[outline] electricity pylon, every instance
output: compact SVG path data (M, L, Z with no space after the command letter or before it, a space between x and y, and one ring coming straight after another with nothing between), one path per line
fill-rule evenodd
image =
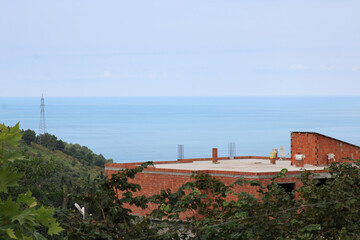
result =
M41 135L45 134L46 132L45 114L45 107L44 100L44 96L42 95L40 107L41 108L40 113L39 133L38 131L39 138L38 141L41 145Z

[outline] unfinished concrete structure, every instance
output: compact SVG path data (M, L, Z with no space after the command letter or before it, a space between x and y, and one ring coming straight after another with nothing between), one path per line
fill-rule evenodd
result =
M252 180L257 180L265 184L283 168L289 169L286 177L277 180L285 189L290 191L295 188L299 187L300 181L298 178L305 169L313 172L315 178L327 178L328 174L325 168L332 161L349 161L348 158L355 159L360 159L360 147L352 144L317 133L311 132L291 132L291 157L280 160L272 155L271 157L248 156L235 156L232 160L228 157L218 157L217 149L212 149L212 158L180 159L173 161L164 161L154 162L154 166L149 167L135 177L134 182L139 183L143 189L137 194L142 194L148 196L159 193L163 189L169 189L173 192L185 183L192 180L191 175L195 171L206 173L217 178L226 184L230 184L241 178ZM134 168L142 163L115 163L105 165L105 173L109 176L124 168ZM235 189L238 191L245 191L251 194L257 195L256 187L244 185ZM151 206L147 209L143 210L132 207L133 213L143 215L150 213L155 206Z

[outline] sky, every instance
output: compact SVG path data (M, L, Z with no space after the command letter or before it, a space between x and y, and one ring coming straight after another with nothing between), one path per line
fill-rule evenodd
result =
M19 1L0 0L0 96L96 96L360 96L360 0L293 0L150 0L133 0L129 1L115 0L73 0L51 1L47 0Z

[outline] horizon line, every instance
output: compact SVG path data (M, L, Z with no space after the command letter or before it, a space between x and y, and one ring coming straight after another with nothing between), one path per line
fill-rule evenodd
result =
M45 97L60 97L65 98L70 97L68 98L77 97L102 97L106 98L107 97L111 98L120 97L118 98L125 97L360 97L360 95L121 95L123 96L115 95L110 96L102 95L71 95L67 96L61 95L51 95L41 94ZM41 95L21 96L16 95L14 96L0 96L0 98L13 98L11 97L18 98L37 97L41 97Z

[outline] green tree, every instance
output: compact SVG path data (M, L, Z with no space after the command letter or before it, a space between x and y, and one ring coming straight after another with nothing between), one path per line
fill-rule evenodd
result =
M105 157L101 154L96 156L95 157L94 163L96 166L103 167L104 167L106 162L106 161Z
M360 164L358 160L351 163L332 163L329 168L330 177L323 184L315 178L316 174L309 172L304 172L301 177L302 186L289 194L276 182L277 178L286 177L287 169L283 170L268 183L264 185L257 181L249 181L240 179L227 186L217 179L205 174L194 174L195 181L184 184L178 191L172 193L169 189L153 196L152 202L158 204L159 208L153 211L152 216L156 218L166 217L164 221L170 231L164 231L162 236L169 236L169 232L177 232L177 236L184 239L293 239L360 239ZM244 192L237 192L235 186L247 184L258 188L258 198ZM181 214L188 216L185 222L179 224ZM230 195L236 196L235 200L228 199Z
M105 158L102 154L98 155L94 153L88 148L86 146L82 146L78 144L69 144L65 143L65 147L63 151L63 152L80 160L83 164L83 165L92 166L97 165L95 166L104 167L105 163L113 161L111 159L107 160Z
M61 140L57 140L56 143L56 150L63 151L65 147L65 143Z
M141 188L139 184L129 182L129 179L133 179L137 173L141 171L151 163L146 163L134 169L127 169L115 174L109 179L101 174L95 181L88 180L84 182L83 186L77 198L81 206L85 206L85 210L86 219L82 221L82 217L79 212L65 211L58 212L59 218L68 234L68 239L95 239L99 240L104 239L157 239L157 228L151 225L150 219L142 218L131 215L131 211L127 206L136 206L145 209L148 205L148 199L144 196L133 196L133 193L138 192Z
M309 226L318 226L314 234L320 235L324 239L360 239L360 162L357 161L350 162L332 163L329 168L329 173L331 177L327 179L323 184L316 179L312 179L309 172L303 174L302 178L303 186L296 191L302 201L301 204L307 207L301 207L298 215L297 224L303 229Z
M62 205L63 191L61 184L61 178L63 174L64 167L61 161L54 159L50 160L46 160L39 158L33 158L31 157L25 161L16 161L10 165L14 172L22 172L24 173L23 177L19 180L19 186L13 188L8 191L12 196L16 196L21 193L30 190L39 203L46 205L50 205L54 207L59 207Z
M9 188L17 186L19 180L24 174L13 172L9 165L10 162L22 159L18 152L12 151L17 145L22 136L19 129L19 123L13 127L9 128L2 124L0 124L0 202L0 239L46 239L37 229L42 226L47 228L47 234L51 235L58 234L62 229L56 221L56 219L52 217L53 209L42 206L39 205L34 197L32 197L32 193L29 191L20 195L14 199L8 192Z
M29 144L30 146L30 143L35 141L36 137L35 131L31 130L32 129L27 129L23 134L22 138L28 146Z
M42 143L40 144L51 150L55 150L56 149L57 137L54 135L47 133L43 134L42 134L37 137L37 142L38 142Z

